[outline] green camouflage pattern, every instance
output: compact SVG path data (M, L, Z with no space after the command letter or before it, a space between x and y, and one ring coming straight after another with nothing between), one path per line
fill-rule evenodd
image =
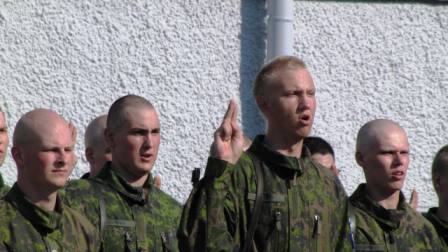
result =
M0 198L4 196L10 189L10 187L6 185L5 184L1 174L0 175Z
M430 208L428 212L427 213L423 213L423 216L430 221L436 230L439 236L442 240L443 241L445 246L445 250L448 251L448 222L445 221L441 219L436 215L438 209L439 208L435 207L434 208Z
M445 251L442 246L442 243L433 227L422 215L418 213L408 205L402 193L400 193L399 203L397 209L385 209L376 202L372 200L368 194L365 184L361 184L354 193L350 197L350 202L352 206L356 222L356 229L354 236L356 251L391 251L395 252L418 251Z
M269 149L263 142L264 136L257 136L249 150L255 156L264 163L264 197L261 214L255 231L253 251L339 251L349 247L349 242L345 238L348 231L346 223L347 197L340 181L326 168L311 160L305 147L301 158L287 157ZM243 153L236 165L227 164L223 172L218 166L215 179L204 188L207 200L201 207L206 209L206 220L205 245L207 251L240 251L248 231L251 214L253 209L256 192L256 176L253 162L249 154ZM204 213L198 210L198 220L203 221ZM202 247L194 244L190 244L184 247L195 248ZM194 241L194 237L188 237L190 241ZM207 170L216 168L207 166ZM180 230L188 230L181 226ZM195 220L190 220L190 224Z
M143 188L133 187L126 182L112 167L111 162L107 162L102 170L96 177L89 179L82 179L69 183L65 190L65 199L69 205L85 214L94 225L99 228L103 239L104 251L177 251L177 240L175 236L181 212L181 205L168 195L156 188L149 177ZM100 198L104 199L106 221L103 229L101 231Z
M5 197L0 200L0 251L17 251L44 252L65 251L69 252L78 251L100 251L101 244L99 235L95 227L82 215L60 202L58 197L55 212L46 211L36 206L27 200L16 183Z
M195 184L193 184L193 188L184 206L177 235L179 243L179 247L180 251L206 251L207 214L207 197L208 188L212 185L215 178L220 176L226 167L227 163L221 160L209 156L206 171L203 178Z

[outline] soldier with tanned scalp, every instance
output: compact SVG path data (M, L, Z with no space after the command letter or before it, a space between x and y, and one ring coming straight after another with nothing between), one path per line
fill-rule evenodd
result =
M57 190L63 187L73 168L74 159L72 133L64 119L56 113L50 110L38 109L25 114L18 122L14 132L12 154L17 167L18 175L17 181L12 188L0 202L0 251L99 251L101 245L99 235L91 223L83 216L62 203Z
M177 251L177 241L175 235L180 217L181 207L179 203L153 185L151 178L151 171L156 161L160 142L160 125L157 113L153 105L149 101L142 97L134 95L129 95L120 98L113 103L108 113L105 135L107 144L111 148L112 161L106 163L98 175L92 178L75 181L66 188L66 199L70 205L84 213L100 230L103 240L104 251Z
M367 183L360 185L350 197L350 201L353 210L350 219L350 226L352 231L351 238L356 251L443 251L441 242L431 224L411 207L406 202L401 190L403 186L409 165L409 145L406 132L395 122L383 119L377 119L369 122L362 126L357 136L356 155L356 161L363 169Z
M8 133L5 116L4 112L0 109L0 167L3 165L5 158L7 154L7 150L9 141ZM0 173L0 197L1 197L8 192L10 188L6 185L5 185L2 177Z
M181 248L185 250L206 251L336 251L343 249L345 232L347 226L345 221L347 202L347 198L341 183L329 170L311 159L309 152L303 145L303 139L309 135L313 123L316 106L315 94L316 90L311 76L304 63L299 58L283 56L275 59L263 67L256 78L254 86L254 95L258 106L267 121L266 135L260 135L256 137L247 152L243 152L243 134L237 123L237 110L235 102L231 102L221 125L215 134L205 178L211 173L214 178L205 188L207 197L204 206L197 206L201 211L193 211L194 202L187 202L184 212L179 234ZM256 202L260 203L261 208L254 208ZM255 218L255 225L250 225ZM191 193L198 194L199 190Z
M82 178L87 179L87 178L96 176L101 170L105 163L112 160L111 152L110 148L106 144L104 134L105 128L106 130L107 115L101 115L90 122L86 129L85 136L85 154L86 158L89 163L90 167L90 172L83 175Z
M436 155L433 161L432 168L432 178L434 187L439 199L439 203L438 207L430 208L428 212L423 215L432 223L440 237L441 237L445 244L445 249L448 250L448 144L439 150Z

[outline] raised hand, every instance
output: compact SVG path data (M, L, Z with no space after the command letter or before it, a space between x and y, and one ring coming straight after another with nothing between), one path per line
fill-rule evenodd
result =
M244 142L243 132L240 128L237 123L237 117L238 109L235 101L231 100L222 122L219 128L215 131L214 136L214 141L211 147L210 155L214 157L228 162L232 164L236 163L240 157L243 150Z
M418 208L419 195L417 191L414 189L413 188L411 195L409 205L415 210L419 209Z

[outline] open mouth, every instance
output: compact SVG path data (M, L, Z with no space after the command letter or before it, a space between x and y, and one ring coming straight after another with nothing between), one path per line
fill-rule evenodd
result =
M404 179L405 173L404 171L395 171L397 172L393 172L392 175L392 179L395 180L400 180Z
M310 123L311 116L306 114L301 115L299 117L299 121L302 123L306 124Z

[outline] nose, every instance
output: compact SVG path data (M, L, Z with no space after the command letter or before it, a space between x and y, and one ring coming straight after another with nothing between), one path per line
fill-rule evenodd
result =
M400 165L404 164L404 162L405 156L399 153L397 153L394 155L395 163L396 165Z
M301 111L306 110L311 108L311 103L313 98L309 97L306 94L304 95L300 98L299 105L299 110Z
M67 161L69 157L70 153L64 150L62 150L58 152L56 160L56 167L59 168L64 167L67 163Z
M151 134L147 134L144 138L144 142L143 143L144 147L151 148L153 144L153 140L152 139Z

